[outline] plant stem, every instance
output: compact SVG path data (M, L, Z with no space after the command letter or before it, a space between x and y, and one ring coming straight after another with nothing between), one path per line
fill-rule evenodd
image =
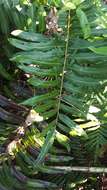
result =
M56 126L58 121L59 115L61 101L61 97L62 95L63 85L64 81L65 71L67 60L68 54L67 56L68 52L68 47L69 41L70 27L70 10L68 16L67 32L66 43L65 52L64 63L62 73L61 85L60 90L59 96L58 107L57 115L56 120Z
M65 174L73 172L81 172L96 173L107 173L107 168L101 167L81 167L77 166L69 167L58 166L54 167L50 167L50 169L56 170L57 173L64 173Z

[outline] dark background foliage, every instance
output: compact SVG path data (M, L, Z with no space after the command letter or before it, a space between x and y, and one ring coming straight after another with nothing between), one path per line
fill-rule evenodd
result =
M41 1L17 0L2 0L0 3L0 93L0 190L17 190L50 189L67 190L71 189L78 190L86 189L90 190L94 189L99 190L102 186L106 186L106 175L96 172L96 167L106 167L107 161L107 136L106 121L107 115L106 111L107 100L106 102L107 92L106 88L107 84L107 52L107 40L106 5L98 0L74 1L45 0ZM79 167L94 167L95 175L86 170L86 173L80 172L69 172L68 167L72 168L72 166Z

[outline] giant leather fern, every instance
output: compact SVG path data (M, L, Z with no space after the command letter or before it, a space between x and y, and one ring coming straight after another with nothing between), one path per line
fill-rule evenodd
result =
M86 134L82 127L75 121L78 117L82 119L96 121L96 125L99 125L99 122L102 122L103 118L100 120L96 114L99 116L100 106L104 105L101 100L101 96L103 99L106 95L105 89L106 85L106 55L100 55L93 52L91 47L99 47L107 45L104 37L96 39L97 35L97 31L95 21L95 16L88 21L86 14L88 15L91 14L89 7L92 6L91 4L82 10L82 7L86 7L84 2L83 4L79 5L78 8L71 13L69 11L67 20L68 22L67 30L65 33L65 40L56 37L48 38L41 34L20 31L16 31L12 32L12 35L18 37L18 39L10 39L11 44L15 46L20 49L25 50L16 54L11 60L18 63L18 67L25 72L30 74L30 78L28 79L28 83L36 88L43 89L45 93L40 94L29 99L24 101L22 104L29 106L33 106L33 108L43 116L43 119L47 121L50 128L55 128L56 130L60 130L67 133L71 135L82 135L87 138ZM80 20L80 32L79 34L75 32L75 36L73 36L74 29L76 29L77 24ZM94 110L98 110L98 113L93 114ZM92 32L90 30L92 24ZM85 38L89 38L89 40L83 39ZM101 112L100 115L101 118Z
M98 27L98 23L99 13L96 5L96 1L83 1L83 3L76 1L76 4L73 0L73 3L67 1L59 12L59 27L66 25L62 32L51 36L47 36L44 34L28 31L16 30L11 33L13 37L8 39L10 43L17 48L17 53L12 56L11 61L15 63L19 69L23 71L28 78L27 82L34 90L34 96L23 101L22 104L33 110L36 115L35 124L26 125L25 133L23 137L21 136L19 140L15 145L14 149L1 156L1 163L5 157L6 161L1 168L1 176L0 181L2 190L5 187L11 189L22 189L21 184L23 184L23 189L58 189L63 187L65 189L76 189L81 179L84 187L90 189L95 188L89 185L91 180L90 176L85 176L78 173L76 177L80 178L74 188L71 182L75 181L75 178L71 172L67 171L67 166L73 164L71 165L91 166L97 163L98 156L102 153L102 146L107 143L106 126L106 101L107 67L106 63L107 59L106 50L106 30L100 29ZM61 166L65 166L64 170L54 165ZM45 125L40 125L41 119L44 121ZM41 176L45 182L40 180ZM6 183L4 183L4 178L6 177ZM13 183L9 183L14 178ZM35 90L39 93L36 95Z

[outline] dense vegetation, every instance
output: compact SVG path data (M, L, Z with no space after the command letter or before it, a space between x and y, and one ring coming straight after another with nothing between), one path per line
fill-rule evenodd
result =
M107 161L107 67L107 8L105 3L97 0L31 0L0 0L0 43L1 47L0 52L0 190L39 190L43 189L68 190L72 189L77 190L84 190L101 189L104 180L103 167L106 167ZM85 172L80 172L83 168Z

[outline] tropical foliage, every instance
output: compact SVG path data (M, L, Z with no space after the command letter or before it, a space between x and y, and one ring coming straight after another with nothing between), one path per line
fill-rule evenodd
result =
M25 0L6 0L0 2L0 21L1 25L0 30L1 35L0 74L0 88L1 92L0 99L0 190L11 190L15 189L19 190L50 189L66 190L73 189L100 189L102 174L97 174L97 167L101 167L106 166L107 128L106 130L107 118L107 58L107 42L106 5L98 0L68 0L64 1L54 0L33 1ZM90 174L86 169L87 175L79 171L79 166L84 167L94 167L95 174ZM76 170L72 171L74 165Z

